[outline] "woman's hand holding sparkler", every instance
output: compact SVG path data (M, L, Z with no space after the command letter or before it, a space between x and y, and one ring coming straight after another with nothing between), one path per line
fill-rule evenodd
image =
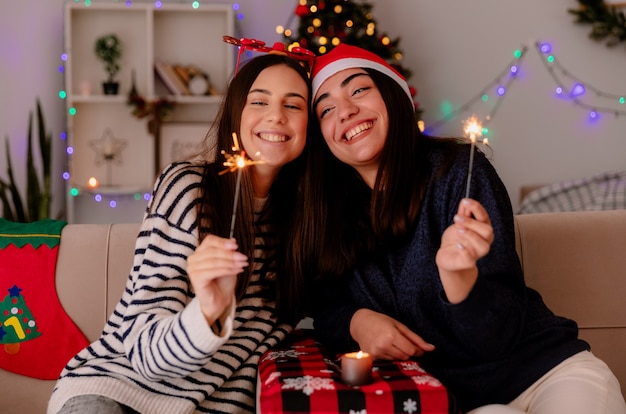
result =
M187 271L197 299L199 300L201 309L210 326L221 316L235 298L235 289L237 281L237 275L243 271L248 265L248 257L237 251L238 246L235 240L223 238L213 235L208 235L198 247L194 253L189 256Z
M454 223L443 232L441 245L436 256L436 261L444 290L450 303L459 303L465 299L476 282L478 275L478 270L476 264L478 260L488 254L494 239L493 229L487 212L479 202L472 199L464 198L461 202L454 218Z

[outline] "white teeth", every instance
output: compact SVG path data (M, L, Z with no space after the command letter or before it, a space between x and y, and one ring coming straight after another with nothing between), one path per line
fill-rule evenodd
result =
M355 136L364 131L369 129L373 126L373 122L365 122L348 131L345 135L345 137L347 141L351 141Z
M288 136L282 135L261 133L257 135L262 139L269 142L284 142L288 140Z

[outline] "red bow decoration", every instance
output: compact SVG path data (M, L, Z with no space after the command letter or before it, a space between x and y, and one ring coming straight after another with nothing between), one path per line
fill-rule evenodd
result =
M283 54L298 60L306 61L311 67L316 57L314 53L302 47L292 47L291 50L287 50L282 42L275 42L273 46L271 47L266 46L265 42L259 40L244 38L238 39L231 36L223 36L223 41L230 44L238 46L239 48L235 70L235 75L238 71L241 56L245 50L247 50L259 52Z

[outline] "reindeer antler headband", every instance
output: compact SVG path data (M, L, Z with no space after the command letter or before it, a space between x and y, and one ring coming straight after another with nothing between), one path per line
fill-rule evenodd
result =
M271 47L266 46L265 42L259 40L246 38L237 39L235 37L223 35L223 41L233 45L238 46L238 52L235 70L235 75L238 71L241 57L245 50L260 52L283 54L298 60L307 62L311 68L316 57L314 53L304 48L296 46L288 50L283 43L277 42Z

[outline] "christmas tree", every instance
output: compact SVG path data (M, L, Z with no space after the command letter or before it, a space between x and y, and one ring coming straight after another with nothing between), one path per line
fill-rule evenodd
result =
M8 289L9 293L0 304L0 343L5 345L5 351L10 354L15 353L19 350L19 343L25 341L38 337L40 334L36 329L36 323L21 293L22 289L16 285Z
M309 49L318 56L328 52L341 43L362 47L376 54L384 59L408 80L412 72L401 64L403 54L399 48L400 38L391 39L386 33L379 33L377 25L372 13L373 6L365 2L357 2L350 0L300 0L293 14L299 18L299 25L295 33L290 29L283 29L282 34L288 47L293 46L299 46ZM414 101L417 115L422 114L418 104ZM415 97L417 90L410 85L411 94Z

